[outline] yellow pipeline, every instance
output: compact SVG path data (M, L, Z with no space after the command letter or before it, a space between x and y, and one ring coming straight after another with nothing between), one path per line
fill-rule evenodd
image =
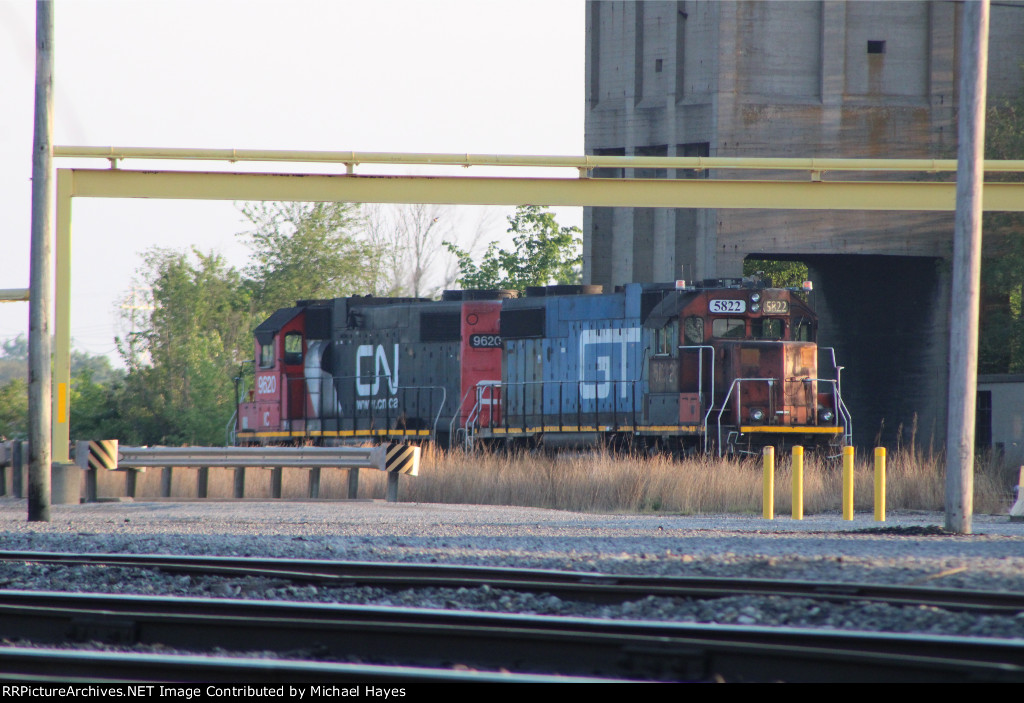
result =
M874 475L874 517L875 521L885 521L885 493L886 471L886 451L884 447L876 447L874 451L875 472Z
M766 446L763 450L763 476L762 499L763 508L762 513L763 518L770 520L774 519L774 447Z
M854 520L854 448L851 446L843 446L842 491L842 507L844 520Z
M803 483L804 451L802 446L797 445L792 448L792 518L795 520L803 520Z
M55 146L53 156L63 158L82 158L164 160L195 160L313 163L433 165L460 166L498 166L590 169L597 168L651 168L825 171L956 172L956 159L901 159L689 157L524 155L331 151L122 147ZM989 160L984 162L986 172L1024 172L1024 160Z

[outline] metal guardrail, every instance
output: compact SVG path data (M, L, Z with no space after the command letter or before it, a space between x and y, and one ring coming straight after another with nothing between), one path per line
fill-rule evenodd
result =
M208 467L212 466L241 468L258 467L271 468L283 466L330 468L372 468L386 471L387 445L373 447L187 447L119 447L117 454L117 468Z
M318 497L319 470L323 468L340 468L349 470L349 497L354 498L358 491L358 470L362 468L378 469L387 473L386 500L396 502L398 498L398 474L418 475L421 448L397 443L367 447L142 447L118 446L116 439L96 442L79 441L76 447L76 464L86 471L86 501L96 500L96 472L107 470L159 468L168 471L178 468L199 468L201 475L212 467L235 468L235 498L244 498L245 479L244 473L247 468L268 468L277 471L275 497L280 495L280 470L285 466L311 469L310 497ZM165 477L169 491L170 474ZM199 497L205 497L205 490L201 489ZM208 479L203 475L201 482Z

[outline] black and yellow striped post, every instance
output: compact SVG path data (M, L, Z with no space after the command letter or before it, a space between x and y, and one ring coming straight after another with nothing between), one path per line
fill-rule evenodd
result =
M109 440L79 441L76 446L75 456L77 465L85 471L85 502L95 502L97 498L97 470L116 470L118 466L118 439Z
M116 470L118 467L118 440L115 439L88 441L88 468L93 469L99 469Z
M385 469L387 476L386 502L398 502L398 478L400 474L414 476L418 475L420 452L420 447L397 443L391 443L386 448Z

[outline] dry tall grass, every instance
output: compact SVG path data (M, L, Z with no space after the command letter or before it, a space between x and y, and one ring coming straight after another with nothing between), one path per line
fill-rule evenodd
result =
M760 459L732 460L708 456L678 461L664 456L644 458L616 456L607 452L565 453L560 455L444 452L428 447L423 450L419 477L401 477L400 494L402 501L527 506L589 512L708 514L760 514L762 471ZM887 457L887 509L943 510L944 503L944 463L940 457L902 449ZM805 457L804 482L805 514L841 512L841 463L809 454ZM982 461L976 469L974 510L979 513L1006 513L1010 504L1010 486L1017 481L1014 474L994 461ZM873 511L873 458L859 455L855 464L855 508L859 511ZM791 470L789 456L778 457L775 475L775 509L777 516L791 512ZM384 497L384 477L380 473L363 471L361 496Z

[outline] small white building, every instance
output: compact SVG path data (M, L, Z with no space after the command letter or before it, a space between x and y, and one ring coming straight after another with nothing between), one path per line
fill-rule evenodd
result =
M977 449L989 448L1004 455L1009 462L1024 463L1024 374L999 374L985 375L978 375L977 388L976 444Z

